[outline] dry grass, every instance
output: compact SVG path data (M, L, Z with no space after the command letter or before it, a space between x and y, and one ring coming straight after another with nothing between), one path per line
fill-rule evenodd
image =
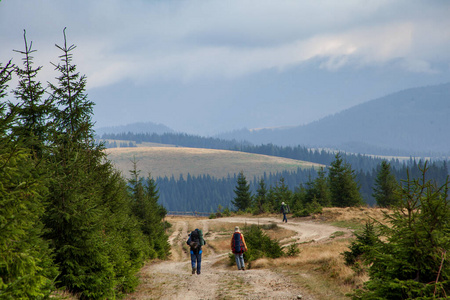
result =
M294 231L278 227L277 228L268 230L263 229L263 230L271 239L281 241L287 239L296 235L297 233Z
M284 273L303 288L320 299L348 299L345 295L352 292L354 288L360 287L368 278L366 274L357 274L349 267L345 265L341 253L347 250L350 242L347 238L319 244L312 243L299 245L300 253L298 257L284 257L277 259L269 259L265 258L252 262L252 268L275 269Z
M338 208L334 207L332 208L324 208L322 214L315 216L319 220L327 222L339 227L345 227L354 229L358 229L362 228L367 221L373 219L383 223L384 221L384 212L388 213L391 212L387 209L377 208L362 207L358 207Z
M231 251L230 244L231 239L231 235L228 237L229 236L225 237L217 238L213 240L208 242L208 247L205 248L209 249L207 248L212 248L215 252L220 253L230 252Z
M192 148L176 147L136 147L134 148L111 148L105 150L108 155L108 157L125 176L129 176L129 171L132 167L131 159L135 158L138 162L138 167L143 175L150 174L154 177L162 176L161 177L174 175L177 180L181 173L185 179L188 173L194 176L208 174L217 178L222 178L226 177L230 174L236 174L242 171L250 178L254 176L259 176L265 172L274 172L286 170L295 171L299 168L309 168L323 166L318 164L303 161L271 156L223 150Z
M209 225L209 230L212 231L213 231L219 234L228 234L230 237L231 238L232 233L233 233L236 226L241 226L239 227L244 228L244 226L242 226L242 223L237 223L219 222L215 222Z

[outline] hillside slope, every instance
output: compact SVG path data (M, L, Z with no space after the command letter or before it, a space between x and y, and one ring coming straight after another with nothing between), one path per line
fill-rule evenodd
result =
M290 170L295 171L299 168L306 168L319 167L322 165L313 163L296 160L270 156L246 153L235 151L207 149L175 147L138 147L134 148L111 148L106 150L108 157L123 174L127 177L132 167L132 160L135 158L142 176L147 176L150 172L153 177L173 176L177 178L182 174L185 179L188 173L193 176L206 174L219 178L223 178L244 171L245 177L250 178L261 175L265 172L274 172L286 170Z
M229 138L244 139L254 143L273 143L279 145L300 145L320 147L330 147L353 152L372 154L385 154L379 150L394 149L404 153L414 154L420 152L427 152L448 153L450 148L450 83L440 85L409 89L358 105L334 115L332 115L307 125L284 129L267 129L255 131L243 131L219 136L223 138Z

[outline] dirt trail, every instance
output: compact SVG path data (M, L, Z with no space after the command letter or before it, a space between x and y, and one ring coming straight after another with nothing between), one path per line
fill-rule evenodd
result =
M137 292L125 299L298 299L297 295L302 295L302 299L315 299L298 288L284 275L268 269L249 269L245 271L238 271L236 267L229 267L224 261L228 255L230 249L216 249L210 245L204 246L205 250L202 260L202 275L192 275L188 250L185 244L188 232L194 228L189 229L188 220L174 218L172 222L174 230L169 239L172 246L172 255L170 260L149 264L141 271L142 283L139 287ZM284 223L275 218L230 217L215 219L193 220L194 223L202 226L207 242L211 242L220 238L224 239L224 235L208 232L213 223L215 226L228 223L245 225L246 224L270 224L275 222L278 226L295 232L295 235L280 241L283 245L297 243L313 241L318 242L327 240L336 231L346 231L341 228L309 221L291 221ZM230 239L232 231L229 232Z

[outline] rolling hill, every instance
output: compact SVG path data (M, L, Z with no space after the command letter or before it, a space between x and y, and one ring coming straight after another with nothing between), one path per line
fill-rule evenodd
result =
M283 146L292 145L301 145L313 147L327 147L352 152L385 155L419 155L423 153L431 153L449 155L450 151L450 83L440 85L414 88L402 91L358 105L336 114L306 125L288 128L252 130L245 130L219 135L218 138L244 140L257 144L264 143L272 143Z
M147 176L150 172L152 177L169 177L173 174L176 179L182 174L185 179L188 174L195 176L207 174L216 178L223 178L244 171L245 177L250 178L261 175L265 172L268 173L286 170L291 171L295 171L299 168L317 168L323 165L298 160L234 151L195 148L173 147L135 147L131 148L111 148L105 150L109 158L120 171L128 178L129 172L132 168L132 161L134 157L138 163L137 166L141 172L141 176Z

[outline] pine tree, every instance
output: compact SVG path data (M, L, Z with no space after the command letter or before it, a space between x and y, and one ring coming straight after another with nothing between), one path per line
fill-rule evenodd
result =
M398 206L394 206L392 214L386 214L386 224L380 224L382 240L386 242L380 243L365 259L368 259L370 280L365 283L364 289L356 290L353 299L440 299L447 298L450 287L450 263L448 259L448 254L450 250L450 221L449 182L448 177L444 185L438 186L433 182L426 179L427 165L422 170L422 176L415 179L408 178L400 187L400 201Z
M130 171L131 177L128 181L133 201L132 209L133 213L137 218L141 225L141 230L146 237L146 242L149 248L149 253L147 254L149 258L158 258L163 259L167 258L170 253L170 248L165 231L163 220L167 213L163 206L158 204L159 195L158 194L158 189L154 180L149 173L146 184L144 185L142 178L139 177L140 171L137 167L137 163L136 159L133 159L133 169Z
M53 64L60 75L57 79L58 85L49 83L51 91L51 99L60 110L54 110L56 125L56 131L60 133L64 133L71 138L73 142L81 143L83 141L90 143L93 139L93 125L91 119L94 103L87 98L86 92L86 77L79 74L76 70L76 65L72 64L73 56L72 51L76 49L75 45L68 46L65 32L66 28L63 29L64 40L64 46L54 45L64 53L58 57L60 58L60 64Z
M252 198L252 196L250 190L250 186L245 177L243 171L241 171L238 176L237 181L237 185L234 190L235 196L233 200L232 199L232 203L236 208L238 210L244 211L251 206Z
M315 180L310 180L307 183L305 199L306 203L311 203L315 199L320 205L325 207L331 205L330 193L328 181L325 172L324 168L321 168L318 172L318 176Z
M259 213L263 213L265 209L263 208L266 206L267 202L267 195L268 191L264 180L262 177L259 182L259 184L254 200L255 207L257 212Z
M274 204L273 211L278 212L279 212L282 202L283 202L289 206L291 205L293 193L289 189L285 182L285 181L284 177L281 177L274 188L274 192L275 200Z
M348 163L344 163L343 159L341 157L340 153L335 154L335 160L331 164L329 171L328 178L330 189L331 202L333 206L340 207L350 207L355 206L362 205L362 199L360 194L358 185L356 181L356 176Z
M293 196L293 202L291 208L295 215L298 212L302 211L304 208L304 204L306 201L306 189L304 185L305 184L300 183L298 187L296 187Z
M140 231L137 220L132 218L131 203L125 184L107 159L102 146L95 143L91 118L93 103L87 99L85 92L85 76L80 76L72 62L72 52L76 46L67 46L66 38L64 30L64 46L55 46L64 53L60 57L61 63L55 66L60 74L57 85L50 84L51 98L55 105L52 111L54 128L51 138L51 154L49 160L52 167L52 180L49 185L50 192L48 209L44 219L48 232L45 236L52 241L55 253L55 261L59 267L60 274L57 279L59 285L64 286L73 293L79 293L81 298L113 298L117 293L129 291L137 285L136 272L143 262L148 252L142 242L143 235Z
M394 176L391 172L391 168L389 163L385 161L382 161L376 178L372 196L375 198L379 207L390 207L397 204L399 200L398 194L396 192L398 187L398 183Z
M44 179L38 176L36 161L30 154L30 149L10 135L16 116L15 106L10 105L8 111L6 103L0 103L0 237L0 299L36 299L48 297L53 289L53 279L56 275L56 269L52 261L48 242L42 238L43 226L41 219L44 212L44 204L46 189ZM11 61L4 67L0 66L0 99L6 96L7 84L11 77L13 66Z
M151 229L149 236L153 244L153 248L156 252L157 258L162 259L167 258L170 254L170 245L168 242L168 237L165 232L165 226L164 219L167 213L166 209L158 203L159 196L159 192L155 180L151 176L151 174L148 174L145 190L146 195L149 206L149 215L146 219L147 227Z
M37 51L32 49L32 41L29 45L26 38L26 31L24 30L25 51L13 50L24 56L23 61L23 69L16 67L15 72L18 78L18 86L13 92L19 103L16 109L18 116L17 126L13 128L14 135L23 140L27 147L31 149L36 158L42 158L46 142L48 140L49 128L47 121L52 108L52 104L50 100L44 100L43 97L45 90L40 82L35 79L42 67L33 68L33 53Z

